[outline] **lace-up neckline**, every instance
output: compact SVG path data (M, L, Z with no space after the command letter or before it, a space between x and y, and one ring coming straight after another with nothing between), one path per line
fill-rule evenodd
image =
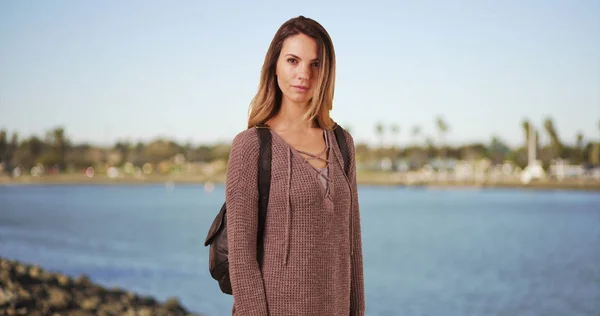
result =
M323 151L315 155L301 150L296 150L296 151L310 157L303 157L305 162L316 171L319 180L323 186L325 190L325 197L329 199L329 184L331 181L329 174L330 155L329 151L330 145L327 132L323 129L323 134L325 139L326 147ZM320 160L326 163L325 167L321 168L314 167L309 161L315 159ZM325 158L322 157L324 154Z
M331 150L331 142L329 139L329 135L326 130L322 129L326 145L326 148L317 155L296 149L290 145L276 132L272 130L272 134L281 140L285 144L288 149L288 173L291 173L291 155L297 156L298 158L302 160L304 165L314 172L316 177L315 179L321 187L323 189L325 201L331 202L330 189L332 181L330 171L330 164L333 158ZM318 159L325 162L326 164L324 168L318 168L312 165L309 161L313 159ZM291 181L291 174L288 174L288 180Z

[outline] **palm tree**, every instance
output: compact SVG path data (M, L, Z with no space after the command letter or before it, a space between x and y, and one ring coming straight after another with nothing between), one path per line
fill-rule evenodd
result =
M449 131L449 127L442 117L441 118L441 114L436 117L436 125L438 129L439 135L440 133L440 148L442 153L442 157L445 158L445 136L448 131Z
M5 156L7 149L8 144L7 141L7 132L4 130L0 130L0 163L4 161L5 160Z
M10 146L13 151L16 151L17 147L18 149L19 141L19 137L18 133L14 132L12 135L11 142Z
M529 135L530 124L528 120L526 119L524 119L522 123L522 127L524 131L525 139L525 148L527 148L529 147L529 143L530 133Z
M412 128L411 132L411 136L413 137L415 144L415 146L418 142L418 139L422 132L421 127L416 125Z
M6 151L5 154L5 170L9 171L12 170L13 164L14 163L13 158L19 146L19 137L18 133L14 132L12 135L10 145L7 145Z
M554 157L558 156L562 156L563 152L563 146L559 138L555 127L552 118L549 117L545 119L544 123L544 127L550 138L552 151L553 151L553 155Z
M419 143L419 138L421 135L421 127L417 125L416 125L412 127L411 132L411 136L413 139L413 147L410 154L411 168L416 167L421 165L421 161L420 157L422 157L420 147L418 143Z
M376 132L380 140L380 147L382 150L383 146L383 141L384 129L384 125L380 122L376 124Z
M58 163L59 171L65 170L66 164L66 147L65 130L61 127L56 127L52 132L54 143L54 147L58 156Z
M583 139L584 137L582 133L580 132L578 132L576 138L576 145L578 150L581 150L583 146Z
M583 141L584 137L582 133L583 132L578 132L576 136L576 152L574 156L577 159L578 163L579 163L583 162L584 154Z
M431 158L434 154L435 156L435 150L434 141L432 137L430 136L425 136L425 140L426 152L427 158Z
M397 143L400 130L399 125L394 123L394 124L391 125L390 129L393 136L393 146L394 148Z

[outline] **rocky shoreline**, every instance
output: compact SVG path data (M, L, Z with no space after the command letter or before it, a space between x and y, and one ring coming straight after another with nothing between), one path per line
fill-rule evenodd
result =
M33 316L58 315L75 315L79 316L96 315L114 316L186 315L200 315L189 312L182 306L176 298L171 298L162 303L151 297L143 296L117 288L109 289L93 284L85 274L75 278L62 274L46 271L38 266L7 259L0 257L0 315L29 315Z

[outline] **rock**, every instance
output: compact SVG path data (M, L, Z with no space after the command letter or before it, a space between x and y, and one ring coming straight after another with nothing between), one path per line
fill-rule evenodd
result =
M21 265L17 265L14 270L16 272L17 276L22 276L27 274L27 268L25 266Z
M0 280L8 280L12 279L10 271L6 268L6 270L4 267L0 267Z
M151 309L146 307L142 307L137 313L138 316L153 316L153 313Z
M111 292L117 294L121 295L127 293L127 292L119 287L116 286L112 288Z
M4 306L10 305L14 300L15 298L15 294L11 291L7 289L4 289L0 288L0 308Z
M172 297L167 300L164 305L165 308L171 311L174 311L181 312L185 310L181 305L177 298Z
M135 298L135 302L140 305L143 306L150 306L157 305L157 303L155 299L151 297L143 296L145 297L140 297L136 296Z
M60 310L69 308L71 304L71 298L69 294L65 291L59 288L53 288L48 290L48 306L53 310Z
M43 284L44 283L40 283L38 284L32 285L29 287L30 293L32 297L44 297L48 295L48 287Z
M41 270L39 266L35 265L29 269L29 273L30 277L34 278L39 278L41 274Z
M82 301L80 305L82 309L92 311L97 309L100 302L100 299L97 297L92 297L85 299Z
M75 279L59 273L49 272L38 266L25 264L0 257L0 315L20 315L43 316L51 315L62 316L90 316L94 315L107 316L120 315L127 316L150 315L154 316L187 315L193 316L199 314L193 314L187 311L174 296L162 304L152 297L144 296L118 288L108 289L93 283L87 275L81 275Z
M128 308L126 312L122 313L121 316L136 316L136 311L132 308Z
M125 306L123 305L119 302L115 302L111 303L108 303L100 307L100 309L97 314L100 315L120 315L124 310L125 312Z
M92 284L92 283L87 275L82 274L75 280L75 284L79 286L91 286Z
M132 292L128 292L120 296L120 300L123 304L128 305L135 303L136 298L136 294Z
M32 297L28 291L22 288L18 288L17 294L14 300L14 304L17 309L24 307L31 306L33 302L33 298Z
M76 310L71 312L67 315L72 316L95 316L96 314L92 313L94 312L80 310Z
M62 286L66 286L70 284L71 283L71 279L67 276L63 275L58 275L56 278L58 282L58 284Z

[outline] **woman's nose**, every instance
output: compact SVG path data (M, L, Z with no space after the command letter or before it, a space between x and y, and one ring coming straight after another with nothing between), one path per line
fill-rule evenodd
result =
M304 80L310 80L310 70L311 72L310 64L303 64L299 67L298 68L298 78Z

